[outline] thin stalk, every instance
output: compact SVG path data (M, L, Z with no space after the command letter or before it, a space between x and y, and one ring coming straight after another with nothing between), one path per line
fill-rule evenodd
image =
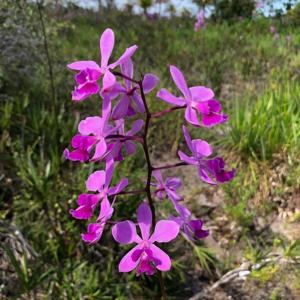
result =
M159 170L168 169L176 167L188 165L186 162L180 162L178 163L165 165L156 167L153 167L153 170Z
M42 2L38 1L37 0L37 4L39 15L41 25L42 33L43 37L44 47L45 52L48 66L49 76L51 88L52 100L53 100L55 109L56 109L56 94L54 80L53 72L52 61L50 55L49 49L47 36L45 26L45 22L44 22Z
M151 115L152 118L158 118L170 113L176 110L182 109L186 108L186 105L182 106L177 106L161 111L153 113Z
M142 194L147 192L144 190L133 190L129 191L123 191L117 194L120 195L137 195Z

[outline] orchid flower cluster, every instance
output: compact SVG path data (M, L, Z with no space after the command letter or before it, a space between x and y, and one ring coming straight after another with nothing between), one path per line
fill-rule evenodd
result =
M221 104L216 100L212 90L203 86L188 87L183 74L176 66L170 66L170 74L180 93L177 97L166 89L160 89L157 94L157 98L173 106L165 110L154 113L150 112L145 94L151 93L158 84L159 79L154 74L146 74L139 80L134 79L132 57L137 49L136 45L127 48L120 58L112 63L108 63L114 47L114 32L110 29L106 29L100 39L100 64L93 61L77 61L68 65L69 69L77 71L75 78L76 85L71 98L76 102L84 101L93 95L98 95L102 100L102 110L101 115L87 117L78 124L78 132L71 140L72 150L64 149L65 158L72 161L91 162L105 167L90 174L86 181L87 192L78 196L77 208L69 210L74 219L89 220L86 232L82 234L83 241L89 244L98 242L106 229L110 226L113 238L122 245L136 244L119 262L119 272L129 272L135 270L137 275L143 274L152 275L156 270L167 271L171 268L171 258L155 244L160 243L167 243L175 239L180 232L191 240L207 237L210 232L203 228L203 221L195 218L183 204L183 196L177 193L182 184L179 178L163 178L161 170L188 165L192 165L197 169L200 180L211 185L215 185L229 181L234 177L235 170L226 170L224 160L220 157L213 157L213 149L205 140L191 138L187 126L183 126L183 133L189 153L178 151L180 162L172 165L152 166L147 138L151 119L161 117L175 110L184 109L186 122L194 127L210 127L226 122L228 118L222 111ZM127 156L135 154L138 144L144 150L147 169L146 187L141 190L128 190L129 183L127 178L121 179L114 187L111 184L116 164L123 161ZM129 220L113 221L114 207L118 197L139 194L144 196L137 210L137 224ZM174 214L163 220L156 222L155 199L161 201L168 198L174 208Z

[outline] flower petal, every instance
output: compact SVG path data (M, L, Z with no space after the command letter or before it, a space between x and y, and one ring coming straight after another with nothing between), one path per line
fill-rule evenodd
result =
M110 219L114 211L114 210L109 201L107 197L106 197L102 200L101 204L100 213L97 219L97 221L102 220L106 221Z
M152 252L153 258L155 258L155 264L157 269L161 271L166 271L170 270L171 266L171 260L169 256L162 250L153 244L150 245L150 249Z
M88 178L86 182L86 186L87 190L92 191L100 191L105 182L105 171L101 170L102 171L96 171L91 174Z
M125 94L124 94L116 105L113 110L112 116L113 120L118 120L126 116L127 113L130 100L128 96Z
M116 186L109 189L109 195L115 195L119 193L126 187L127 187L128 183L128 179L126 178L122 178L124 179L121 179L119 183Z
M80 194L77 200L77 204L80 206L95 206L100 200L100 195L98 194Z
M191 152L193 151L192 140L188 131L187 126L186 128L183 124L182 128L184 136L184 137L189 148Z
M109 28L107 28L103 33L100 38L100 43L101 63L101 67L106 67L108 63L108 61L111 55L112 51L114 47L115 38L113 30Z
M80 206L75 210L72 209L69 211L72 216L77 219L90 219L93 215L93 210L91 206Z
M143 101L140 95L135 91L132 96L132 98L135 104L136 108L136 110L140 113L144 113L145 111L145 109Z
M186 83L184 76L180 70L176 67L172 65L170 67L170 72L173 79L173 80L178 88L182 93L184 95L185 99L190 99L191 101L191 94L189 89Z
M118 223L112 227L112 234L114 238L118 243L123 244L130 244L134 242L138 242L142 240L140 238L137 234L136 230L136 226L133 222L129 221L124 221Z
M77 61L67 65L68 68L73 70L77 70L79 71L87 69L87 68L92 69L100 70L100 68L98 64L96 62L92 61Z
M180 160L181 160L187 163L187 164L196 165L198 164L198 162L194 157L190 157L186 155L186 154L181 151L178 151L178 153Z
M101 237L102 236L105 224L103 223L92 223L88 225L87 233L81 235L83 240L84 241L91 244L94 243L96 243Z
M107 91L111 91L109 90L114 86L116 82L116 78L114 74L113 74L108 70L106 70L106 71L103 78L103 84L101 92L104 93Z
M139 205L137 212L137 218L138 222L141 232L143 240L148 240L150 232L152 221L152 213L148 204L144 203L143 203Z
M161 172L160 170L156 170L152 172L153 177L157 180L158 183L162 184L164 183Z
M113 175L114 167L114 160L111 158L106 161L105 178L105 186L107 186L108 187L111 181Z
M80 134L84 135L88 135L91 134L96 135L100 134L101 126L102 122L102 118L97 116L93 117L88 117L80 122L78 126L78 130Z
M209 88L202 86L194 86L196 87L192 87L188 90L190 90L192 96L192 100L195 101L206 101L212 99L214 96L214 92Z
M144 125L144 121L141 119L139 119L135 121L132 125L131 130L130 129L127 133L128 136L132 136L139 132Z
M125 50L125 51L119 59L115 62L109 65L110 70L111 69L113 69L117 66L123 63L128 59L134 54L138 47L135 45L134 45L130 47Z
M164 242L168 242L176 238L179 232L180 228L176 222L169 220L160 220L162 221L158 221L155 227L154 233L152 235L148 241L152 243L157 242L161 243Z
M198 157L199 153L201 156L206 157L210 156L213 152L213 150L211 146L206 141L199 139L197 139L192 141L194 155L197 154Z
M198 119L196 110L191 107L192 106L187 106L186 110L185 111L185 117L186 121L193 125L198 126L200 126L199 120Z
M135 143L134 143L131 141L125 141L124 144L125 150L127 155L130 156L128 155L133 155L136 151L136 147Z
M145 74L142 84L143 88L145 94L150 93L157 85L159 81L159 78L153 74Z
M129 272L135 269L137 266L139 262L138 258L137 260L134 260L133 257L133 253L138 250L140 246L138 245L137 245L126 254L121 260L118 268L120 273L121 272Z
M107 151L107 145L105 139L102 138L96 145L95 150L94 156L92 157L92 161L95 161L103 158Z
M170 104L181 106L183 106L187 103L183 99L175 96L166 89L162 89L157 93L157 97Z
M121 70L122 74L123 74L132 79L133 77L133 64L131 59L126 59L121 65ZM130 89L132 85L132 82L126 79L125 78L125 83L127 88Z

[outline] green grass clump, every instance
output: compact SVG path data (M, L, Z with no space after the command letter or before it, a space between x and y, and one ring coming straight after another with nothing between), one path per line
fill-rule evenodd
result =
M272 159L272 155L286 148L292 151L299 149L300 126L300 85L295 82L284 82L276 85L255 99L251 98L247 98L244 100L239 99L235 103L230 121L230 138L225 142L237 151L245 158L252 157L264 160Z

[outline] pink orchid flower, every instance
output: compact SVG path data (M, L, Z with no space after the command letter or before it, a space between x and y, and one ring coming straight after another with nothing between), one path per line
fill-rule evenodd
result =
M122 152L122 151L123 146L126 154L127 155L133 155L136 151L136 145L133 141L129 140L121 141L123 140L119 140L114 144L113 148L114 146L112 153L113 156L116 161L122 161L124 158ZM136 135L142 128L144 125L144 121L140 119L135 121L132 125L131 129L129 131L125 132L125 124L124 119L120 119L115 122L118 129L118 133L123 136L126 137L132 137Z
M122 94L121 98L114 108L113 110L112 117L115 120L123 118L127 116L134 116L137 112L144 113L145 111L144 105L141 97L138 91L139 87L138 84L133 84L133 82L127 79L124 79L125 83L124 87L117 83L112 89L113 94L118 92ZM146 94L150 93L156 86L159 80L155 75L151 74L145 74L144 78L142 83L144 92ZM121 66L121 73L130 78L133 78L133 65L131 59L127 59Z
M196 86L189 88L186 83L184 76L178 68L174 66L170 66L170 72L174 82L183 95L183 97L177 97L172 94L166 89L162 89L157 93L157 97L170 104L186 107L185 114L185 119L190 123L195 126L201 126L210 127L227 121L228 117L221 113L222 106L218 101L214 99L214 94L212 90L206 87L202 86ZM201 122L199 122L197 114L200 114L202 118Z
M179 227L176 222L169 220L164 220L158 221L154 229L154 233L150 236L150 231L152 220L152 214L150 208L147 203L142 203L137 210L138 225L140 229L142 238L136 233L136 225L130 221L123 221L113 226L112 230L112 234L115 240L121 244L128 245L126 244L136 243L137 245L126 254L119 263L119 272L129 272L136 269L137 275L144 273L147 275L152 275L155 273L155 269L162 271L168 271L171 267L171 259L164 251L157 247L154 243L170 242L172 240L176 238L179 232Z
M112 217L114 210L108 199L109 198L104 198L102 202L101 203L101 207L99 216L97 220L97 222L88 224L87 231L87 232L81 235L84 242L91 244L93 244L99 241L103 233L106 224L108 220Z
M93 215L94 210L99 202L104 200L109 196L115 195L121 192L128 184L128 179L126 178L121 179L119 183L114 187L109 187L112 178L114 167L114 161L111 159L106 162L106 170L96 171L91 174L88 178L86 182L86 187L88 191L97 192L97 194L83 194L79 195L77 202L79 206L76 210L71 209L70 212L73 217L77 219L90 219Z
M192 157L187 155L181 151L177 151L180 159L188 164L194 165L198 167L198 172L200 179L207 183L214 185L232 180L235 174L235 169L228 171L224 170L225 164L222 158L217 158L209 160L205 159L213 153L213 149L206 141L199 139L192 140L186 127L183 125L183 133L188 147L192 153Z
M128 48L125 51L117 61L113 63L108 64L109 59L113 50L115 37L112 29L109 28L105 30L100 38L100 46L101 62L100 67L97 62L91 61L77 61L72 63L68 65L68 68L73 70L80 71L75 77L77 85L72 93L72 100L76 101L80 101L84 100L91 95L96 94L100 92L100 87L97 81L103 76L103 83L101 92L105 92L112 88L116 82L116 76L110 71L113 69L122 64L134 54L138 46L135 45Z
M188 209L177 203L175 207L179 215L178 217L172 216L171 215L170 220L175 221L180 227L186 235L190 240L198 239L207 237L209 235L209 231L202 228L203 226L203 221L199 219L192 219L192 215L190 211Z
M67 149L64 150L64 154L65 158L74 161L79 161L83 162L89 160L91 152L94 148L94 153L91 159L93 161L101 160L107 156L112 149L113 144L107 142L106 137L116 132L118 128L108 124L108 119L110 115L110 109L111 105L110 100L106 97L103 104L103 116L101 117L98 116L88 117L80 122L78 126L78 130L79 134L76 135L72 138L71 145L74 149L72 152Z
M182 200L183 197L177 193L177 189L180 188L181 184L181 180L178 178L167 178L164 182L161 172L158 170L156 170L152 172L153 177L156 179L157 183L151 183L151 185L156 187L155 194L160 200L164 199L166 195L172 202L174 201L178 201Z

